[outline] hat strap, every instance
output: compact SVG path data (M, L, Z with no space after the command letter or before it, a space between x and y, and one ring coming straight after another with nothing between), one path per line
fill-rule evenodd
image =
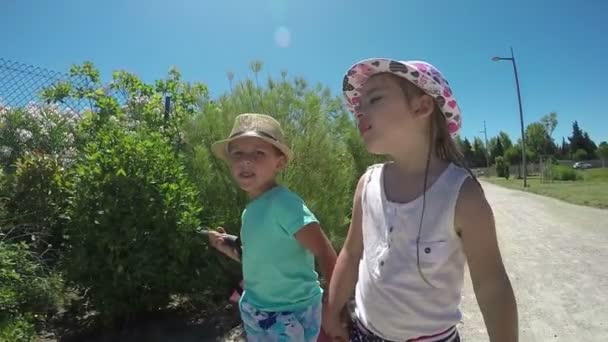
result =
M278 139L277 139L273 136L267 133L262 131L254 130L253 132L255 132L260 135L278 142ZM252 131L238 131L230 136L229 139L231 139L241 135L247 132L251 132Z

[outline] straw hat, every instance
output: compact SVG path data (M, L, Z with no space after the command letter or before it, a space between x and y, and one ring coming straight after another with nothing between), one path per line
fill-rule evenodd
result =
M219 158L225 161L229 161L228 147L231 142L237 139L245 137L255 137L263 140L273 145L285 155L289 163L293 158L293 153L287 144L279 122L269 115L252 113L245 113L236 117L232 130L228 138L214 143L211 148L214 155Z

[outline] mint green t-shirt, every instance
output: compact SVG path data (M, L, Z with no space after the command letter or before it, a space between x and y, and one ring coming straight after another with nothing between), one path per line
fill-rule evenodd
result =
M243 253L242 259L244 290L241 300L247 302L260 310L272 312L297 310L311 305L322 293L315 268L314 255L299 243L294 235L298 230L311 223L318 221L298 195L281 186L276 186L249 203L242 214L241 239Z

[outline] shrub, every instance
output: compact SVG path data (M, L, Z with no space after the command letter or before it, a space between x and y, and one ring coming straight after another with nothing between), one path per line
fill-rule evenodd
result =
M5 198L6 221L12 226L11 233L8 237L13 241L26 241L39 254L45 253L45 259L54 261L59 257L57 253L62 242L63 228L65 224L66 197L65 182L64 176L66 171L57 158L47 154L27 153L17 161L15 173L7 177L2 191ZM49 247L53 252L49 253Z
M75 284L87 289L94 306L101 314L106 323L111 323L144 311L154 310L167 305L171 293L194 291L205 286L212 286L213 274L202 280L206 265L207 248L202 238L194 235L194 230L200 223L198 217L201 210L197 202L197 193L186 177L180 157L176 155L170 144L160 134L143 130L129 132L120 127L109 124L99 131L96 138L84 148L84 153L75 166L75 174L71 189L69 212L71 220L68 230L70 249L66 263L68 279Z
M500 156L495 158L495 165L498 178L499 177L503 177L507 179L509 178L509 167L504 158Z
M238 229L240 213L246 202L246 198L232 183L226 166L211 155L209 148L214 141L225 138L230 131L236 114L255 112L270 114L280 122L295 154L295 160L281 173L279 181L300 195L319 219L323 227L336 246L340 246L346 233L354 189L359 176L373 160L362 147L354 122L342 108L341 99L332 97L329 91L320 86L309 88L303 79L297 78L292 82L284 78L280 81L269 79L267 87L258 86L250 79L234 86L233 91L220 98L216 103L207 105L203 112L185 125L184 134L189 163L188 169L201 194L200 200L213 215L208 223L226 225L234 232Z
M587 152L583 149L578 149L574 154L573 158L577 161L582 161L587 159L588 157L588 156Z
M36 340L36 332L35 327L30 316L19 315L8 319L5 321L0 321L0 341L23 342L30 342Z
M8 243L0 240L0 341L27 341L29 337L33 336L33 325L31 317L35 315L42 315L53 313L59 304L62 285L61 278L56 274L50 273L37 259L24 243Z
M575 170L566 166L558 165L553 165L552 168L553 179L557 180L566 181L575 181L581 177L577 175L577 174Z

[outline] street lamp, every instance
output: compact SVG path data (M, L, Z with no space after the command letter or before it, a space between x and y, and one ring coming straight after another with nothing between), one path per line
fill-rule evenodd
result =
M493 57L491 61L497 62L502 60L506 60L511 61L513 66L516 84L518 100L519 105L520 121L521 131L522 149L522 153L523 175L524 187L527 187L527 174L526 153L525 134L524 127L523 112L521 99L519 82L517 69L516 65L516 61L514 55L512 47L511 50L511 57Z

